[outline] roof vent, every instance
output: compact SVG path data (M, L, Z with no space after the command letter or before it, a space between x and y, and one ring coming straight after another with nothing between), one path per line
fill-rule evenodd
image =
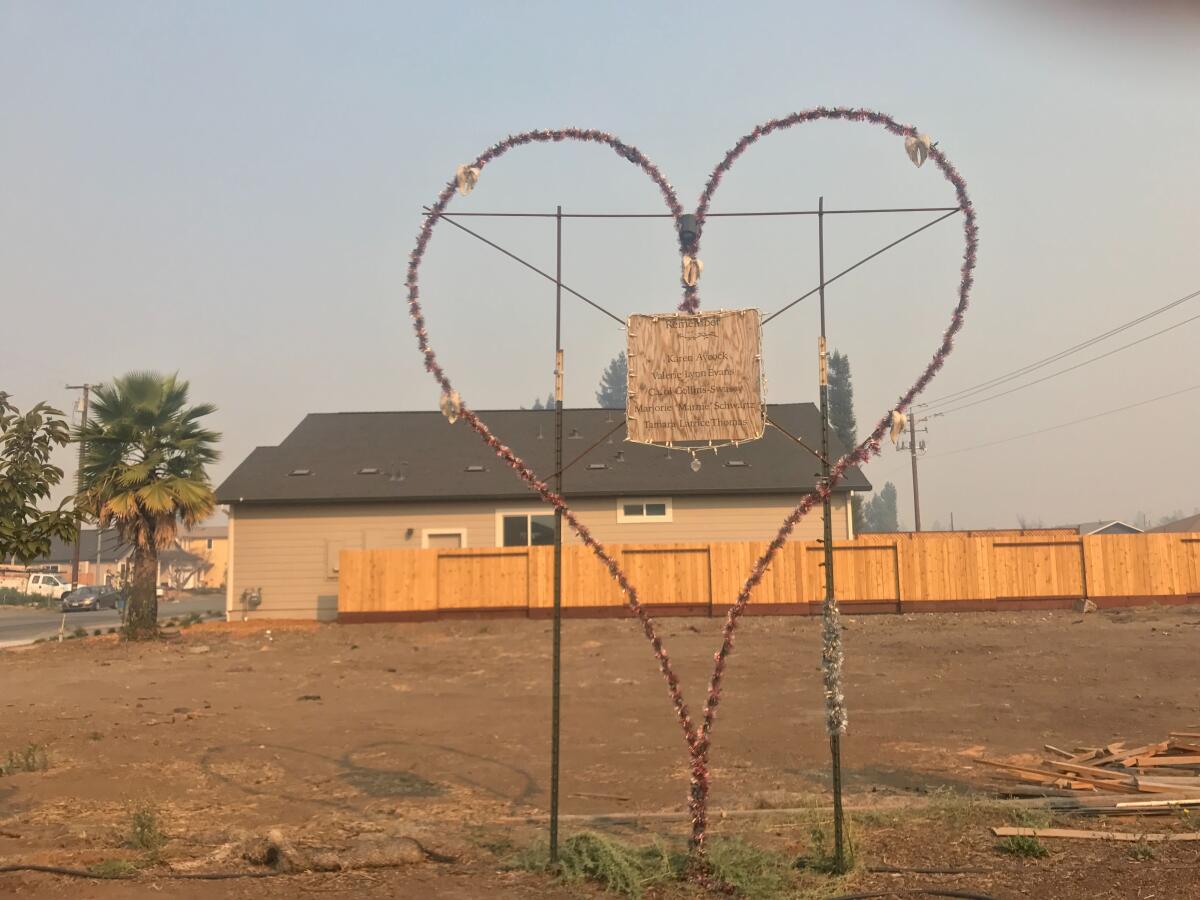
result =
M364 467L357 470L357 474L362 475L375 475L380 474L380 469L376 467Z
M738 460L728 460L723 464L727 467L747 467L748 464L743 460Z
M625 456L623 450L618 450L615 455L616 461L621 462L625 462Z
M312 475L312 470L305 468L297 468L289 472L289 477L306 476Z
M607 464L601 463L591 463L587 465L587 470L603 470L608 468Z
M464 471L469 472L486 472L486 467L482 465L469 465L464 468Z
M577 427L572 427L568 435L568 439L582 439L583 437L581 433Z

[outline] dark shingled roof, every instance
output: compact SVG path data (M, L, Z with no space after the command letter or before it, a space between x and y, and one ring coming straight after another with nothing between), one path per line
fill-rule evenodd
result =
M1192 516L1161 525L1151 529L1150 532L1157 533L1183 533L1200 532L1200 513Z
M116 528L105 528L102 533L100 560L103 564L122 560L131 552L131 548L120 540L119 534ZM54 537L49 554L35 561L35 564L58 563L68 563L72 561L75 541L67 542ZM80 560L95 562L97 557L97 529L80 529Z
M450 426L439 411L311 414L277 447L257 447L217 489L218 502L313 502L511 499L531 496L525 484L491 451L464 421ZM701 455L702 470L692 473L687 452L625 442L622 410L572 409L564 411L564 462L568 464L596 442L602 441L564 473L564 492L569 496L616 496L626 494L794 494L812 489L821 466L817 458L771 426L763 439ZM547 478L553 473L554 417L553 410L480 411L480 417L538 473ZM813 403L770 404L769 416L813 448L820 447L820 415ZM870 490L870 484L859 470L851 468L837 490ZM831 432L831 460L845 451ZM617 426L610 439L601 439Z

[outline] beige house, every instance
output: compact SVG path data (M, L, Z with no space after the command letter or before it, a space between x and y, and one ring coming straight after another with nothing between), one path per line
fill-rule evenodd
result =
M228 528L224 525L214 526L201 525L179 533L176 540L176 546L196 559L189 572L183 573L186 577L181 587L192 589L201 588L220 588L226 586L229 554Z
M553 517L511 470L489 450L464 421L451 425L437 412L310 414L278 447L258 447L217 490L217 497L229 511L227 613L230 618L335 618L337 610L339 553L348 548L510 547L553 543ZM620 411L585 409L564 411L564 494L584 525L603 543L769 540L805 491L812 489L820 463L811 453L773 427L763 439L702 456L700 471L693 471L689 453L625 442ZM540 474L553 472L553 411L488 411L479 415ZM820 416L813 404L771 405L770 418L814 448L820 444ZM852 469L834 494L833 523L835 538L853 537L847 512L850 492L871 489L861 472ZM810 541L821 536L820 510L802 520L791 538ZM569 529L563 540L579 540Z

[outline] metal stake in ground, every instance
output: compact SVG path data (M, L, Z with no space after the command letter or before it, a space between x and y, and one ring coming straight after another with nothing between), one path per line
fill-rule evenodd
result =
M837 872L846 870L842 792L840 739L846 728L846 717L842 687L842 655L840 617L835 595L833 541L830 487L828 385L825 302L825 276L823 226L824 213L822 196L818 208L820 338L819 343L819 390L822 427L821 443L823 498L823 562L825 578L825 597L822 609L822 666L827 717L827 728L831 747L835 856L834 862Z
M559 765L560 755L561 620L562 560L562 510L556 507L554 517L554 555L552 676L550 858L552 864L558 861ZM555 461L554 492L562 497L563 441L563 359L562 336L562 209L559 205L556 214L556 267L555 372Z

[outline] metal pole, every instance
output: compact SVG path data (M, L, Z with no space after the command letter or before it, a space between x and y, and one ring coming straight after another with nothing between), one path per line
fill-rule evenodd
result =
M825 485L829 483L831 467L829 461L829 437L830 433L828 403L829 391L828 380L826 334L824 236L823 228L824 210L823 196L819 199L818 210L820 337L819 344L820 399L822 464L822 478ZM835 733L830 735L834 822L835 866L838 872L845 871L844 832L842 790L840 734ZM822 503L823 525L823 552L825 580L825 606L836 608L833 552L832 506L830 497L827 493Z
M77 530L77 534L72 555L71 585L73 590L78 587L81 546L81 530ZM67 390L82 390L82 408L80 426L80 432L86 427L90 396L91 384L86 383L81 385L67 385ZM77 493L82 492L82 470L84 459L85 443L80 439L76 483Z
M921 532L921 522L919 498L918 471L916 427L917 416L913 411L909 417L910 435L910 453L911 461L915 532Z
M562 549L562 510L555 507L554 536L553 641L552 685L550 835L550 862L558 862L558 829L559 799L561 678ZM562 210L559 204L556 214L556 246L555 389L555 461L554 492L561 496L563 459L563 375L562 318Z

